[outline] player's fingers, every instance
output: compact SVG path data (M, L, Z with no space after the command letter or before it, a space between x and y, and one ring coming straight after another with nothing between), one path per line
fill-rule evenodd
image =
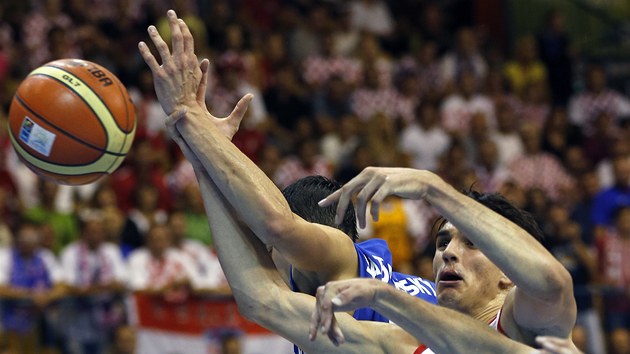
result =
M233 125L234 124L238 127L240 123L245 115L249 105L254 96L250 92L240 99L233 110L228 117L231 121Z
M148 32L149 36L154 44L160 56L162 64L163 65L170 63L172 60L171 54L168 46L166 42L162 38L158 32L155 26L152 25L148 27Z
M317 288L315 299L316 297L316 304L311 316L311 321L309 329L309 339L312 341L316 339L318 330L320 326L321 317L320 306L321 298L323 294L324 286L321 286Z
M335 220L335 224L339 225L342 223L345 213L351 202L351 192L347 190L345 186L338 191L340 192L337 206Z
M321 207L326 207L331 205L338 201L340 197L342 192L341 189L332 193L317 203Z
M345 341L345 337L340 327L338 322L334 316L334 321L331 329L338 345L342 345Z
M160 69L160 66L156 59L151 52L146 43L141 41L140 43L139 41L138 48L140 53L145 62L153 73Z
M379 189L373 194L371 201L371 216L374 221L378 221L379 215L380 206L385 199L390 195L390 190L386 184L382 183Z
M190 53L194 54L194 38L189 28L182 18L178 19L179 28L182 35L183 43L183 49L184 53Z
M356 204L357 218L360 228L366 228L366 214L368 202L370 202L373 196L380 187L381 185L381 179L376 176L369 180L369 181L361 190L357 195Z
M184 52L184 42L183 37L177 15L173 9L167 11L167 17L171 34L173 56L175 60L179 60Z
M209 59L203 59L200 64L200 68L202 76L196 95L198 104L205 108L205 100L208 82L209 63Z

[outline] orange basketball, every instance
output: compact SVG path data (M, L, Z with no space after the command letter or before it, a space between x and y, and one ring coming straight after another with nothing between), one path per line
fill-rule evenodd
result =
M113 172L121 164L130 148L135 134L136 122L134 106L125 88L116 76L98 64L78 59L63 59L50 62L32 71L19 86L11 104L9 114L9 134L12 144L21 160L32 170L42 177L53 180L60 184L74 185L87 184Z

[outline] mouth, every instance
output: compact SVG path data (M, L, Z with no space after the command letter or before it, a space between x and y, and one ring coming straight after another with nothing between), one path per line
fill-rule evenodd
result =
M459 285L463 280L463 277L453 270L445 270L440 273L438 277L438 285L450 287Z

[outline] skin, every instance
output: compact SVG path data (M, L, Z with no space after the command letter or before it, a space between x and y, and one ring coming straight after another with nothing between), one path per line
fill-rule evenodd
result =
M576 306L572 291L572 281L567 271L542 245L520 227L458 191L431 172L401 168L370 168L364 170L342 188L320 202L322 207L338 201L337 222L352 198L356 200L357 217L361 227L365 225L368 206L373 219L377 221L379 205L387 197L391 195L412 199L424 199L432 205L449 221L439 233L449 239L442 250L439 243L434 259L433 268L437 281L438 304L459 310L485 322L501 308L501 324L509 337L532 346L536 336L545 334L568 339L576 317ZM459 281L444 283L441 278L444 272L456 272L461 277Z

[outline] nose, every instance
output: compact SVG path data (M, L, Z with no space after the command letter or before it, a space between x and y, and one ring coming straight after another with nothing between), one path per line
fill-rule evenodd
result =
M460 251L459 242L454 241L456 240L451 240L443 251L442 254L443 261L446 263L453 262L455 262L459 260L461 252Z

